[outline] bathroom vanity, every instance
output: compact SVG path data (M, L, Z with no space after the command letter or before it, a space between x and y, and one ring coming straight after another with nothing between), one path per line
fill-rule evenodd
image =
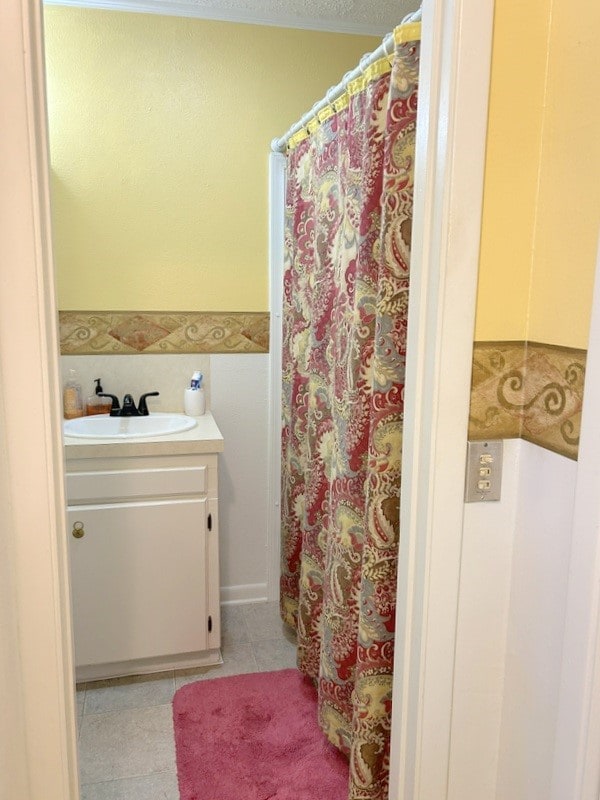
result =
M220 658L218 503L218 453L223 450L223 439L213 418L208 413L198 419L195 428L176 434L125 440L65 438L70 559L76 670L77 681L82 681L218 663Z

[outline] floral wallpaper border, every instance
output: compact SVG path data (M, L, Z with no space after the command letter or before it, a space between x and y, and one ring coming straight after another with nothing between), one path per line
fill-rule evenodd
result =
M63 355L128 354L241 353L269 353L269 312L133 312L111 311L59 311L60 350Z
M510 342L476 342L474 348L469 427L469 439L500 438L521 438L575 460L577 460L587 352L583 350L533 342L514 341Z

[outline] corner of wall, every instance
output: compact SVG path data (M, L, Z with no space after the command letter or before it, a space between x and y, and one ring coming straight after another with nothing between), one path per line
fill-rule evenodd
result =
M585 377L586 351L528 341L514 342L487 342L475 342L474 351L469 438L479 440L486 438L503 439L520 438L575 460L577 459Z

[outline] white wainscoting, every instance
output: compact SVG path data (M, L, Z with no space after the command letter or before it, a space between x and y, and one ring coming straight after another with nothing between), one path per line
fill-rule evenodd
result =
M519 486L519 466L522 441L516 439L504 441L501 501L465 504L457 635L448 800L492 800L495 796L498 755L503 705L504 671L510 598L513 544Z
M200 370L204 377L207 410L210 410L210 357L205 354L150 354L106 355L89 355L61 356L61 378L63 383L69 379L69 369L76 370L78 380L82 387L84 404L86 397L94 393L95 379L100 377L104 391L117 395L121 401L125 393L132 394L136 403L143 392L159 391L159 397L149 399L148 404L150 411L163 411L183 413L184 389L189 386L192 375L195 370Z
M219 509L222 600L234 602L257 601L267 598L268 528L269 430L269 356L265 354L233 354L229 355L211 355L211 410L224 437L225 448L219 459Z
M577 462L523 441L507 439L504 443L504 469L501 502L465 504L453 711L452 738L448 800L546 800L550 797L560 686L561 664L570 557L572 520Z
M521 446L520 475L514 543L508 626L504 696L498 769L497 800L547 800L550 796L558 708L571 544L572 523L577 462L524 442Z

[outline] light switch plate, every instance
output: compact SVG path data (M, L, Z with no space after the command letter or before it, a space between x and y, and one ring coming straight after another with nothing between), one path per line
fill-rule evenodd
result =
M502 440L468 441L465 493L465 502L477 502L498 501L501 497L502 465L503 445Z

